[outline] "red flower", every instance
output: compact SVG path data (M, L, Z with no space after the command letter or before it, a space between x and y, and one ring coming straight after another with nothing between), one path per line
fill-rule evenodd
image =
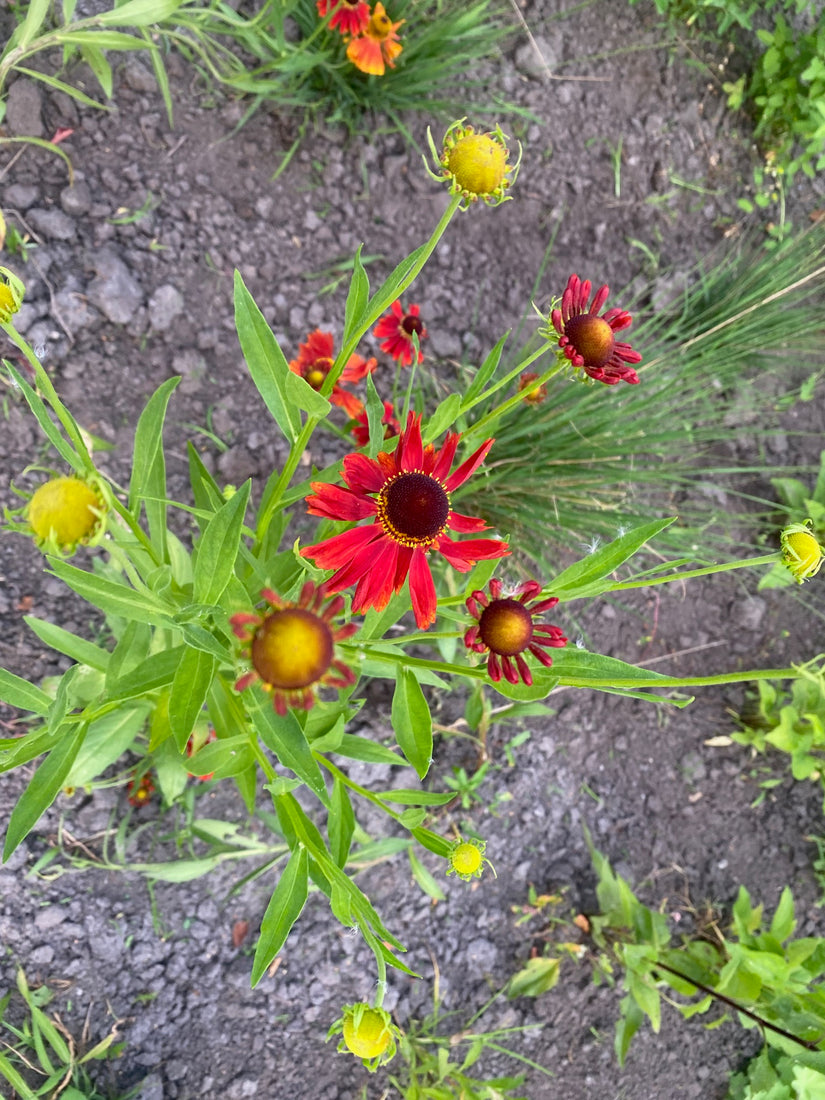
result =
M420 344L427 334L419 316L419 305L410 304L409 312L405 312L399 299L392 304L390 313L381 318L373 330L373 336L384 341L380 346L382 350L404 366L410 366L413 358L413 347L412 334L417 333ZM423 354L418 351L418 363L423 362Z
M591 288L590 280L581 282L576 274L570 276L562 298L561 309L551 310L551 323L560 337L559 344L574 367L581 367L589 377L608 385L615 385L622 381L636 385L639 381L637 373L627 363L640 363L642 356L628 344L616 341L614 334L630 325L633 317L627 312L614 307L601 316L597 316L609 295L609 288L606 284L598 290L588 310L588 304Z
M260 593L270 607L257 613L237 613L229 619L234 632L241 641L253 667L236 682L235 689L240 692L259 680L264 690L272 694L276 712L284 716L288 706L309 710L314 704L316 686L327 685L340 688L355 684L354 673L334 655L334 644L355 634L358 626L350 624L333 629L332 620L343 609L344 601L340 596L329 600L325 609L320 611L327 596L326 586L309 581L304 584L297 602L284 601L269 588Z
M352 39L347 48L347 57L359 70L372 75L384 75L385 65L394 68L394 60L403 50L396 32L405 20L393 23L387 14L382 2L376 2L367 24L361 35Z
M155 786L150 773L146 772L139 778L133 778L127 783L128 801L133 806L139 807L147 803L151 798L155 790Z
M358 526L301 551L321 568L337 570L326 584L332 593L356 584L352 605L354 611L385 608L394 592L400 591L409 573L412 606L418 626L424 629L435 620L437 607L435 588L426 554L435 549L458 571L468 572L477 561L501 557L511 553L504 541L488 539L452 540L446 532L472 533L488 529L483 520L453 512L449 494L464 484L485 458L494 440L489 439L453 472L449 472L461 436L450 432L439 451L422 444L420 417L410 414L393 456L381 451L375 461L358 452L343 459L343 476L347 488L325 483L312 483L313 495L307 497L308 513L336 520L356 521L370 519L369 524Z
M512 597L502 598L502 584L495 578L488 585L491 601L483 591L474 591L466 602L469 612L478 621L465 632L464 641L467 647L478 653L488 652L487 669L492 681L499 682L503 676L510 684L517 684L520 678L528 686L532 684L532 675L522 655L527 650L548 668L552 665L552 658L544 650L548 648L559 648L566 645L567 639L559 627L534 622L534 617L554 607L559 601L556 597L530 603L541 591L541 586L535 581L524 582L515 589Z
M323 18L333 9L333 14L328 27L332 29L337 27L342 35L357 35L363 33L368 28L370 17L370 8L366 0L316 0L316 5L319 16Z
M194 756L206 745L213 742L217 739L216 731L211 726L204 737L201 733L200 737L194 731L190 736L185 747L185 755L189 758ZM205 782L212 779L215 773L202 774L190 773L188 774Z
M334 340L332 334L318 329L308 335L305 343L300 344L298 357L289 363L290 370L304 378L316 392L320 390L334 362ZM360 355L352 355L340 376L340 383L349 384L360 381L377 366L377 359L364 360ZM341 384L336 382L329 397L331 402L343 408L350 418L355 418L362 405L355 395L342 388Z
M391 439L401 434L401 426L394 414L393 402L383 401L384 411L381 423L385 425L384 439ZM350 430L359 446L367 446L369 442L369 428L366 408L362 406L361 410L354 418L357 424Z

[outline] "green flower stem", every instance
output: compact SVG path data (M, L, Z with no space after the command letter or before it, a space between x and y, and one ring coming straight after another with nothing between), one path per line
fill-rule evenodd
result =
M553 346L548 342L509 372L497 383L487 390L471 403L462 407L461 412L464 413L508 384L536 360ZM489 426L506 414L511 408L524 402L524 393L518 392L492 410L471 426L464 434L464 440L477 433L485 433ZM564 364L556 362L530 384L530 389L538 388L560 372Z
M403 825L401 814L394 811L376 794L354 782L332 763L324 754L313 751L313 757L347 788L380 808L398 823Z
M250 734L249 741L253 754L265 775L269 783L275 782L278 777L273 766L264 753L257 738L254 734Z
M257 524L256 551L261 547L273 517L281 505L282 497L294 474L316 427L324 417L308 416L297 439L292 446L283 468ZM342 348L320 391L323 396L328 396L361 339L368 330L376 323L387 307L385 296L379 291L368 305L358 328ZM401 296L418 276L440 240L460 204L460 196L454 196L427 243L417 251L415 259L397 286L392 301Z
M659 577L623 582L617 582L604 591L615 591L646 587L675 581L684 580L740 568L748 568L775 563L782 560L781 552L773 552L771 554L714 565Z

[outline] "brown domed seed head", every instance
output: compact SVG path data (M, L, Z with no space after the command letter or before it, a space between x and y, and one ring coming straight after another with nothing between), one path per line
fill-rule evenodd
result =
M525 650L532 640L533 634L533 623L532 614L518 600L506 598L492 601L483 611L479 620L479 637L492 652L502 656L513 656Z
M564 332L577 352L582 356L585 365L595 368L604 367L611 359L615 346L615 337L609 323L600 317L589 314L577 314L564 324Z
M252 664L264 683L280 691L294 691L306 688L320 680L332 663L334 646L332 633L327 623L311 612L300 608L286 608L269 613L256 633L251 646Z

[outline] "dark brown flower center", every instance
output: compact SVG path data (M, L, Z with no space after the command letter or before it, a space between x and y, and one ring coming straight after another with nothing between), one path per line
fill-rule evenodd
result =
M329 668L333 658L333 637L329 626L319 616L301 608L288 608L275 611L268 615L256 633L251 646L252 664L264 683L278 690L288 691L303 689L317 682Z
M492 601L482 612L479 622L479 637L493 653L503 656L513 656L522 652L531 642L533 634L533 621L531 613L518 600L506 598Z
M602 318L589 314L579 314L567 321L564 327L565 334L583 359L586 366L597 368L605 367L612 356L615 346L615 337L609 323Z
M419 317L408 313L403 319L400 326L404 332L411 336L414 332L420 336L423 331L424 326Z
M418 546L430 544L446 530L450 509L450 496L438 480L421 472L416 471L400 473L383 487L377 498L377 516L389 536L405 546Z

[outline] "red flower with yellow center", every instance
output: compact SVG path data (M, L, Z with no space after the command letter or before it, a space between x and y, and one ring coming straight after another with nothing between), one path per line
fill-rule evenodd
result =
M384 411L381 422L385 427L383 439L391 439L401 434L401 426L394 414L393 402L383 401ZM367 446L370 442L368 417L366 408L362 406L361 410L354 418L356 425L350 430L359 446Z
M400 591L409 573L411 602L418 627L425 628L435 620L437 608L435 587L427 558L428 551L437 550L458 571L468 572L478 560L498 558L511 553L503 541L492 539L453 540L446 532L473 533L488 529L483 519L460 514L452 510L450 494L464 484L485 458L494 440L489 439L454 471L449 473L461 435L449 432L440 450L422 444L420 417L411 412L393 455L381 452L375 461L358 452L343 459L343 477L347 487L312 482L313 494L306 498L310 514L336 520L357 521L371 519L370 523L359 526L303 550L301 554L314 560L319 568L336 570L326 585L332 593L356 584L352 605L354 611L386 607L393 593Z
M299 353L297 358L289 363L290 370L304 378L314 390L320 391L335 360L333 334L317 329L308 335L305 343L299 344ZM340 376L340 383L351 384L360 381L375 369L378 361L374 358L365 361L360 355L352 355ZM349 417L355 418L362 405L355 395L344 389L342 385L336 382L329 397L331 402L343 408Z
M414 348L412 337L416 333L420 344L427 334L419 315L420 309L417 304L411 304L408 313L404 311L400 300L396 300L391 307L391 312L382 317L373 330L373 336L383 341L380 345L381 350L405 367L412 363ZM418 360L419 365L423 360L424 356L419 349Z
M329 25L330 29L337 28L342 35L357 35L363 33L367 28L370 18L370 8L366 0L315 0L318 13L321 18L326 17L329 12L333 12Z
M385 65L394 69L394 60L401 52L403 48L398 38L397 30L405 21L392 22L381 2L376 2L366 27L359 36L352 39L347 48L347 57L359 70L371 75L384 75Z
M557 597L534 601L542 587L535 581L527 581L518 586L511 597L502 597L502 584L495 578L488 585L490 598L483 591L475 590L465 602L469 612L478 621L465 632L464 641L466 646L477 653L489 652L486 668L492 680L498 682L503 677L514 686L520 679L529 687L532 683L532 674L522 654L527 650L546 667L552 666L552 657L544 651L549 648L562 648L568 643L560 627L534 622L535 616L551 609L559 602Z
M139 807L148 803L151 799L155 791L155 786L150 774L145 772L139 779L136 777L130 780L127 784L127 800L132 806Z
M288 706L309 710L314 704L316 686L321 685L343 688L355 683L355 675L334 653L334 644L351 636L358 629L354 623L333 628L332 620L343 609L344 601L340 596L328 601L322 611L327 595L325 586L309 581L304 584L297 603L283 601L270 589L263 589L262 596L269 606L259 613L238 613L229 618L233 631L243 644L253 667L236 682L235 689L241 691L259 680L264 690L272 694L275 711L282 716L286 714Z
M615 333L630 326L632 319L630 313L614 307L602 315L598 315L609 294L609 288L606 284L596 292L592 305L588 306L592 283L588 280L582 282L576 274L570 276L562 297L561 308L552 310L550 318L554 329L560 335L559 344L574 367L581 367L589 377L608 385L615 385L622 381L635 385L640 381L637 374L628 364L640 363L642 356L628 344L616 341Z

